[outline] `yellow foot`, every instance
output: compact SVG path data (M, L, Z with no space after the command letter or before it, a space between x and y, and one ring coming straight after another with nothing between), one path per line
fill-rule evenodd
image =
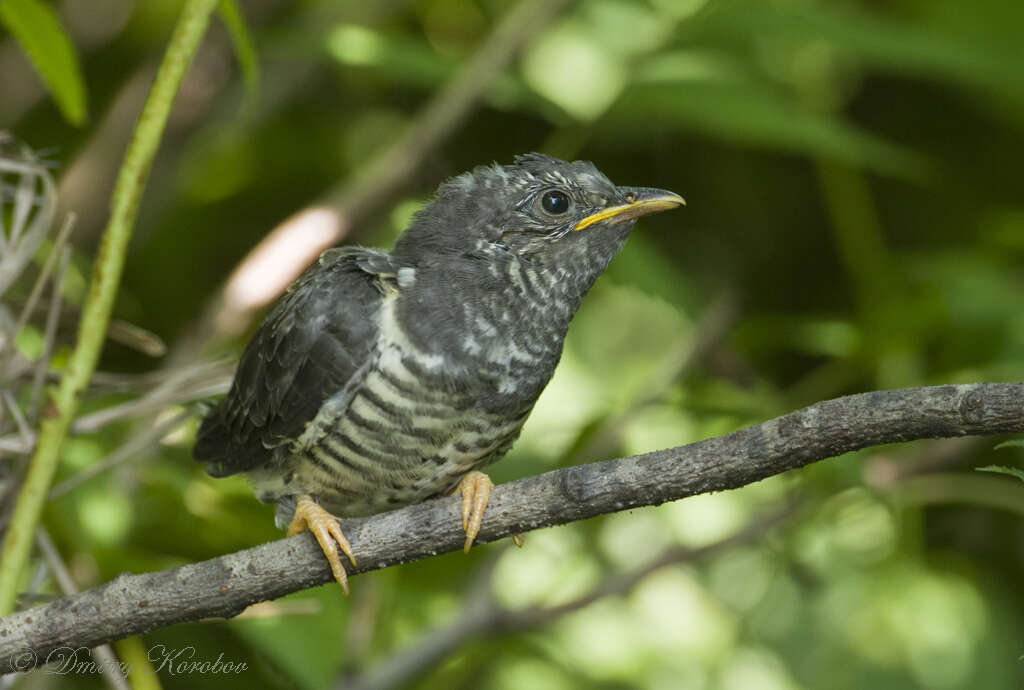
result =
M345 594L349 594L347 575L339 554L339 549L355 565L356 561L348 541L341 530L336 517L318 504L308 495L299 495L293 519L288 528L287 535L292 536L308 529L316 539L329 563L335 579L341 586Z
M490 478L482 472L474 470L465 475L460 481L456 490L461 492L463 500L462 507L462 525L466 533L464 550L467 554L480 530L483 516L493 484Z

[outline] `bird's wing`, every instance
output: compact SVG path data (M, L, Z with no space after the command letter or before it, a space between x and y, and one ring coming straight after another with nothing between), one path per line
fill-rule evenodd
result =
M274 449L285 448L302 434L306 424L314 418L323 403L358 376L362 365L370 359L377 337L376 319L386 282L391 282L395 271L389 256L385 252L359 248L344 248L325 251L317 264L298 279L262 323L244 352L228 395L202 421L193 453L195 460L207 463L207 471L217 477L247 471L273 460L280 461L286 454Z

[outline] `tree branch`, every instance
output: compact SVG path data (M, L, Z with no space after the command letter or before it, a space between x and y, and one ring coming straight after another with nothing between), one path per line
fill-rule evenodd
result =
M707 492L735 488L830 457L868 446L921 439L1024 432L1024 383L985 383L915 388L859 394L823 402L743 430L676 448L562 469L498 486L493 492L478 542L485 542L536 529ZM319 548L308 535L299 535L217 558L156 573L121 576L97 588L0 619L0 673L28 669L58 658L60 648L90 647L174 623L212 617L232 617L251 604L331 581L331 574ZM342 522L360 564L352 569L352 575L460 549L464 541L456 497L445 497L369 518Z

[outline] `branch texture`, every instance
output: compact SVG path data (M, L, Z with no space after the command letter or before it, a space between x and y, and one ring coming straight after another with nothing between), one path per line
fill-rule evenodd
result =
M542 527L557 525L626 509L657 504L697 494L735 488L824 459L869 446L921 439L1024 432L1024 383L983 383L915 388L859 394L823 402L730 434L667 450L562 469L498 486L493 492L478 542L491 541ZM331 573L316 542L306 533L229 555L160 572L137 575L124 574L100 587L0 619L0 673L25 670L59 658L61 648L89 647L175 623L213 617L232 617L253 603L332 581ZM342 521L359 561L351 575L461 549L464 540L456 497L446 497L368 518Z

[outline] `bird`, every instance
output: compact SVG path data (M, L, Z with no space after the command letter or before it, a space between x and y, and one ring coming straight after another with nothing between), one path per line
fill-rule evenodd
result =
M466 552L478 535L493 483L481 469L507 453L557 366L569 324L586 294L625 243L638 217L686 205L682 197L662 189L616 186L590 161L564 161L542 153L517 155L511 165L483 165L442 183L432 201L416 214L391 251L353 246L330 248L298 278L260 324L244 350L228 393L201 419L192 456L215 478L244 472L261 502L277 504L276 523L291 535L309 530L323 551L336 581L349 593L343 555L355 566L356 556L337 519L371 515L443 495L461 493Z

